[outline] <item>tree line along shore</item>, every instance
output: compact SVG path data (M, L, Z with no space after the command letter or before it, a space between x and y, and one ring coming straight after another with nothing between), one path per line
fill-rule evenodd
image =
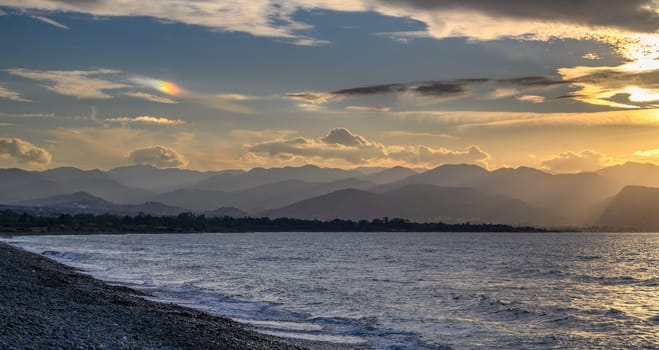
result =
M169 233L178 232L182 233L225 232L298 232L302 231L313 232L546 232L546 229L528 226L516 226L497 224L475 223L461 223L455 224L440 222L421 223L397 218L387 218L359 221L336 219L326 221L288 218L278 218L274 219L265 217L258 218L250 217L237 218L231 217L208 217L191 213L184 213L174 216L155 216L147 214L141 214L133 216L121 216L109 214L96 215L92 214L65 214L50 216L43 216L29 213L7 210L0 212L0 232L11 234L89 233Z

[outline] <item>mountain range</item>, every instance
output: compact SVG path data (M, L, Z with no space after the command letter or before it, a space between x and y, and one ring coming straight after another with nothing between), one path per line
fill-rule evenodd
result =
M490 171L476 165L458 164L443 165L429 170L410 169L405 167L344 169L319 167L314 165L265 169L211 171L205 172L183 169L163 169L142 165L117 168L106 171L65 167L39 171L29 171L18 169L0 169L0 205L5 208L44 213L95 213L172 215L183 212L195 212L213 216L259 216L327 219L340 218L355 220L394 217L423 222L433 221L516 224L547 227L592 226L629 230L659 230L659 166L639 163L626 163L591 172L571 174L553 174L527 167L497 169Z

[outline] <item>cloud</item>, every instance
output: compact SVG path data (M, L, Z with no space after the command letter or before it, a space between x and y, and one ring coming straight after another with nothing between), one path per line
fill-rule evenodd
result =
M462 150L454 150L443 148L435 148L424 145L416 146L389 146L369 140L344 128L336 128L329 131L327 135L317 138L298 137L289 139L281 139L253 144L246 147L251 157L258 156L275 157L283 161L302 160L306 162L318 162L337 161L353 165L390 165L401 164L413 166L433 166L446 163L475 163L484 164L490 156L475 145Z
M189 160L188 153L202 146L195 142L196 138L192 137L180 142L181 134L187 134L178 128L164 127L127 127L121 124L111 123L104 123L102 119L95 119L93 123L87 123L83 126L75 126L80 124L75 122L70 125L58 123L60 126L38 134L42 139L46 140L57 149L57 157L55 166L67 166L76 164L89 168L102 168L107 169L126 165L128 154L133 150L152 145L166 145L186 155L185 159Z
M585 127L659 127L659 120L656 116L657 109L641 109L637 110L611 111L584 113L546 113L524 112L495 112L473 111L439 111L435 110L419 111L399 111L389 112L389 116L424 124L438 126L445 128L454 128L458 131L463 131L474 128L518 128L556 126Z
M18 114L14 113L10 113L0 112L0 117L19 118L55 118L55 114L53 113L20 113Z
M121 71L109 69L83 70L73 70L69 71L53 70L48 71L40 70L32 70L21 68L15 68L5 70L10 74L44 83L45 88L61 95L72 96L82 99L112 99L111 91L125 89L135 89L146 88L218 109L239 113L252 113L250 107L239 104L252 98L248 96L234 93L220 94L214 94L200 93L183 89L172 82L143 77L129 77L123 76ZM118 91L115 95L119 94L158 103L169 104L179 103L170 98L141 91L132 91L124 92ZM4 97L2 87L0 85L0 97ZM4 91L7 96L17 96Z
M126 92L128 93L124 93L124 95L153 102L165 104L174 104L178 103L178 102L166 97L151 94L142 92Z
M650 149L648 150L640 150L636 151L633 153L635 156L646 157L655 158L659 158L659 149Z
M0 84L0 98L3 98L19 102L31 102L30 100L23 97L18 93L7 88Z
M432 167L442 164L460 164L464 163L479 164L487 167L487 162L490 158L490 155L474 145L470 146L463 150L453 150L445 148L434 148L423 145L410 147L392 146L387 147L387 157L397 162L403 162L409 165Z
M105 122L112 123L126 124L139 123L145 124L168 125L182 125L187 123L183 120L177 119L170 119L162 117L146 116L138 116L136 117L120 117L110 118L104 119Z
M498 88L500 89L496 89L487 95L487 98L493 100L506 98L511 97L519 93L520 92L516 89L508 88Z
M205 94L189 92L185 97L190 100L207 106L213 108L238 113L248 114L253 113L253 109L241 104L241 102L249 100L251 97L240 94Z
M305 103L312 104L325 104L336 98L335 94L331 93L315 92L296 92L294 93L288 93L284 95L287 98Z
M543 167L554 172L575 172L594 171L603 167L607 164L608 160L606 156L600 153L590 150L586 150L578 153L572 152L564 152L545 160L541 163Z
M392 109L390 107L380 106L362 106L350 105L345 107L347 109L345 110L364 112L388 112Z
M239 103L245 101L252 99L253 97L235 93L213 94L197 92L182 87L173 82L161 80L149 77L139 76L132 76L127 79L132 83L142 87L158 91L165 94L208 106L212 108L239 113L253 113L250 108ZM159 96L139 92L137 93L127 93L126 95L161 103L177 103L176 101Z
M495 81L501 84L506 84L519 86L524 87L543 87L559 85L564 85L570 82L563 80L558 80L550 77L540 76L526 76L522 77L507 79L500 79Z
M382 32L374 33L375 36L388 38L404 44L406 44L415 39L426 38L432 37L427 32L423 31L399 31L397 32Z
M261 141L271 139L275 139L284 138L296 134L297 132L296 130L284 129L262 129L258 130L242 129L232 129L229 133L230 136L241 140L245 140L250 142L257 141Z
M254 2L216 1L193 1L182 3L176 0L146 0L138 4L132 1L123 0L65 1L63 0L5 0L3 6L32 10L33 9L50 11L86 13L95 16L107 17L114 16L128 16L149 17L166 22L182 23L209 28L215 30L238 32L245 32L257 36L285 39L294 44L306 46L325 44L324 40L306 36L303 32L312 27L293 18L297 11L307 8L332 8L337 5L346 10L358 10L362 7L346 4L331 4L335 1L330 0L328 6L309 4L305 1L296 1L288 3L282 3L272 0Z
M569 68L562 68L558 70L565 80L570 80L570 84L578 90L561 97L568 98L595 105L600 105L615 108L623 108L630 109L644 107L645 103L659 101L659 66L654 70L651 66L647 69L635 69L628 64L618 67L591 67L581 66ZM620 96L626 96L627 102L615 98Z
M346 95L348 96L353 95L370 95L391 93L398 92L403 92L408 91L412 89L412 84L396 83L392 83L390 84L374 85L344 89L331 92L332 95L339 95L337 96Z
M308 37L312 26L302 21L299 12L320 9L348 12L373 12L388 16L413 20L425 24L425 29L421 31L375 34L401 40L423 37L439 39L461 37L480 41L513 38L521 40L550 40L555 38L598 41L610 45L622 58L635 64L637 69L644 66L657 70L659 16L657 0L584 0L577 3L568 1L512 0L497 1L475 0L358 0L354 1L334 0L292 0L284 2L272 0L245 2L232 2L212 0L181 2L177 0L147 0L137 3L126 0L67 1L61 0L4 0L3 7L27 10L86 13L95 16L138 16L154 18L166 22L184 23L224 31L245 32L257 36L278 38L299 45L317 45L327 43L321 39ZM342 98L387 93L399 93L412 102L431 103L450 98L457 98L474 93L465 88L470 84L456 82L428 82L416 88L407 84L402 92L397 90L397 83L339 90L332 93L297 93L286 96L300 101L299 107L307 110L318 110L319 106ZM572 86L580 90L566 96L580 102L617 108L640 108L652 96L659 94L654 87L638 83L629 86L636 89L609 86L607 78L598 83L574 81ZM198 101L216 108L242 113L251 113L247 107L221 99L207 98ZM572 82L566 77L561 81L543 80L511 83L530 88L548 87ZM80 98L109 98L108 89L92 89L90 95ZM72 93L71 89L63 89L67 95L80 96L80 92ZM630 101L619 101L618 95L629 95ZM50 86L51 91L61 90L54 86Z
M82 99L111 99L112 97L106 91L126 88L131 86L125 84L102 78L117 75L119 71L107 69L100 69L88 71L45 71L18 68L5 70L10 74L33 80L44 82L47 89L54 92L62 95L73 96Z
M143 165L150 165L161 168L183 167L187 165L187 160L175 150L171 148L159 145L154 146L139 148L132 151L128 154L128 158L136 164Z
M14 8L86 13L96 16L139 16L206 27L215 30L245 32L257 36L281 38L298 45L317 45L326 43L321 39L306 36L312 26L299 20L298 12L319 9L348 12L369 11L399 18L407 18L426 24L426 34L435 38L466 37L476 40L491 40L506 37L515 37L523 39L584 38L599 32L623 31L637 33L655 33L659 28L656 0L584 0L577 3L569 1L533 1L509 0L499 1L475 0L357 0L353 1L335 0L292 0L284 2L271 0L245 2L210 0L181 2L177 0L146 0L139 2L124 0L68 1L60 0L5 0L2 5Z
M370 144L366 139L358 135L352 134L348 129L344 128L336 128L329 131L329 133L325 136L320 138L321 141L328 144L331 144L347 146L362 146Z
M0 138L0 157L7 158L7 157L12 158L24 163L30 163L38 165L46 165L51 162L52 157L50 153L44 149L36 146L27 141L17 138Z
M553 99L569 98L588 104L627 109L640 108L652 108L659 99L659 57L647 59L643 59L629 62L618 67L600 67L580 66L568 68L559 68L557 72L562 79L543 76L529 76L505 79L493 79L485 78L383 84L355 87L325 92L304 92L288 93L283 97L301 102L297 105L304 110L317 110L323 105L347 99L373 95L398 94L403 102L415 106L431 104L475 94L481 94L484 99L498 99L510 97L520 94L516 99L522 102L537 103L546 102L547 98L530 92L568 86L577 90ZM366 110L358 106L349 107L348 110ZM659 54L659 48L654 52Z
M532 103L536 104L545 102L545 97L536 95L523 95L516 98L518 101Z
M438 138L457 139L457 137L449 134L443 133L421 132L417 132L398 130L392 130L388 131L380 132L379 135L386 137L412 137L417 138L421 137L432 138Z
M400 83L393 83L355 87L325 92L315 92L311 91L288 93L283 97L301 102L298 106L303 109L310 110L317 110L319 106L349 98L353 98L372 95L397 94L412 105L432 104L452 99L464 97L475 93L475 87L486 85L504 86L484 95L486 98L493 99L508 97L516 94L522 90L531 90L570 84L570 81L558 80L550 77L534 76L527 76L509 79L474 78L440 81L442 80ZM349 106L345 109L357 111L365 111L366 107Z
M659 28L659 15L656 10L657 3L653 0L628 0L623 2L615 0L584 0L577 3L568 1L535 1L505 0L496 2L484 0L444 0L440 1L428 0L409 0L399 1L385 0L381 2L434 14L445 12L473 12L489 17L543 23L561 23L599 27L609 27L618 28L641 32L656 32ZM437 21L442 21L441 17Z
M373 12L388 16L416 21L426 25L423 31L374 33L404 42L414 38L427 37L438 39L461 37L474 41L500 40L506 38L547 41L555 38L596 41L609 45L620 57L629 62L626 70L639 72L645 66L657 72L659 47L656 34L659 30L659 13L657 0L584 0L577 3L568 1L514 0L493 1L479 0L354 0L292 0L284 2L272 0L244 2L211 0L182 2L175 0L146 0L138 3L127 0L66 1L61 0L4 0L3 7L27 10L86 13L95 16L135 16L148 17L167 22L183 23L221 31L244 32L257 36L275 38L299 45L322 45L328 42L308 35L313 27L300 19L299 12L318 9L347 12ZM339 90L329 93L310 92L289 94L288 98L300 100L300 108L307 110L319 110L319 106L341 98L388 93L399 93L411 103L429 104L446 99L463 97L474 92L465 89L469 84L457 82L428 82L416 87L409 85L387 84ZM572 80L563 75L563 81L537 80L510 82L528 88L548 87L571 82L578 91L566 96L584 103L619 108L642 108L649 97L659 94L655 87L639 83L628 85L636 90L628 89L624 86L610 86L607 77L596 83ZM214 108L243 113L251 113L247 107L221 99L205 97L198 100ZM84 98L110 98L104 91L113 87L92 88L88 94L68 88L64 90L56 84L49 89ZM618 95L629 95L630 101L619 101ZM583 58L594 59L594 55L587 53ZM562 69L582 69L582 66Z
M395 93L412 92L420 95L441 97L448 96L459 96L465 94L465 86L471 83L487 81L485 80L459 80L457 81L436 81L405 83L397 83L378 85L366 86L339 90L329 93L335 96L350 96L371 95L391 93Z
M31 17L40 21L58 28L63 29L70 30L71 28L54 20L47 18L48 17L39 16L33 15L35 16L31 16Z
M586 54L582 55L582 58L589 60L599 60L600 58L600 56L596 53L588 52L590 53L584 53Z
M490 158L490 155L483 151L477 146L473 145L462 151L451 150L445 148L435 149L425 146L419 146L418 153L419 160L423 163L430 164L463 163L475 163L482 162Z

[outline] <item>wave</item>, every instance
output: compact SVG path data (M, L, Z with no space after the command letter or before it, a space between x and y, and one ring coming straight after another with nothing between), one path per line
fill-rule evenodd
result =
M85 253L70 251L64 251L46 250L41 252L41 255L57 260L78 261L82 261L89 258L94 255L90 253Z
M651 287L655 287L659 286L659 278L655 277L648 278L646 279L623 275L624 276L602 276L583 274L561 270L562 269L538 269L510 268L506 270L509 275L533 278L541 277L550 278L563 278L582 283L596 283L604 286L627 285L635 285Z
M477 295L471 295L472 298L476 299L476 303L471 305L471 309L483 313L489 314L494 316L499 320L506 320L510 321L524 319L532 319L547 316L548 312L541 309L535 306L523 303L523 302L497 298L481 294Z
M581 282L585 282L596 283L606 286L629 285L637 285L641 286L654 287L659 286L659 278L651 278L645 279L637 278L630 276L611 276L613 277L605 276L577 275L572 275L572 278Z

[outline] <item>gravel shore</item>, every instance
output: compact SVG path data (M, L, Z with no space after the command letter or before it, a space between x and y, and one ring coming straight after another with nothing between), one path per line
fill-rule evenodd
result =
M109 285L84 274L78 273L75 269L0 242L0 349L303 349L307 347L315 349L334 349L339 347L332 344L316 343L303 343L305 347L274 337L257 333L230 319L175 305L149 301L140 297L143 293L129 288Z

